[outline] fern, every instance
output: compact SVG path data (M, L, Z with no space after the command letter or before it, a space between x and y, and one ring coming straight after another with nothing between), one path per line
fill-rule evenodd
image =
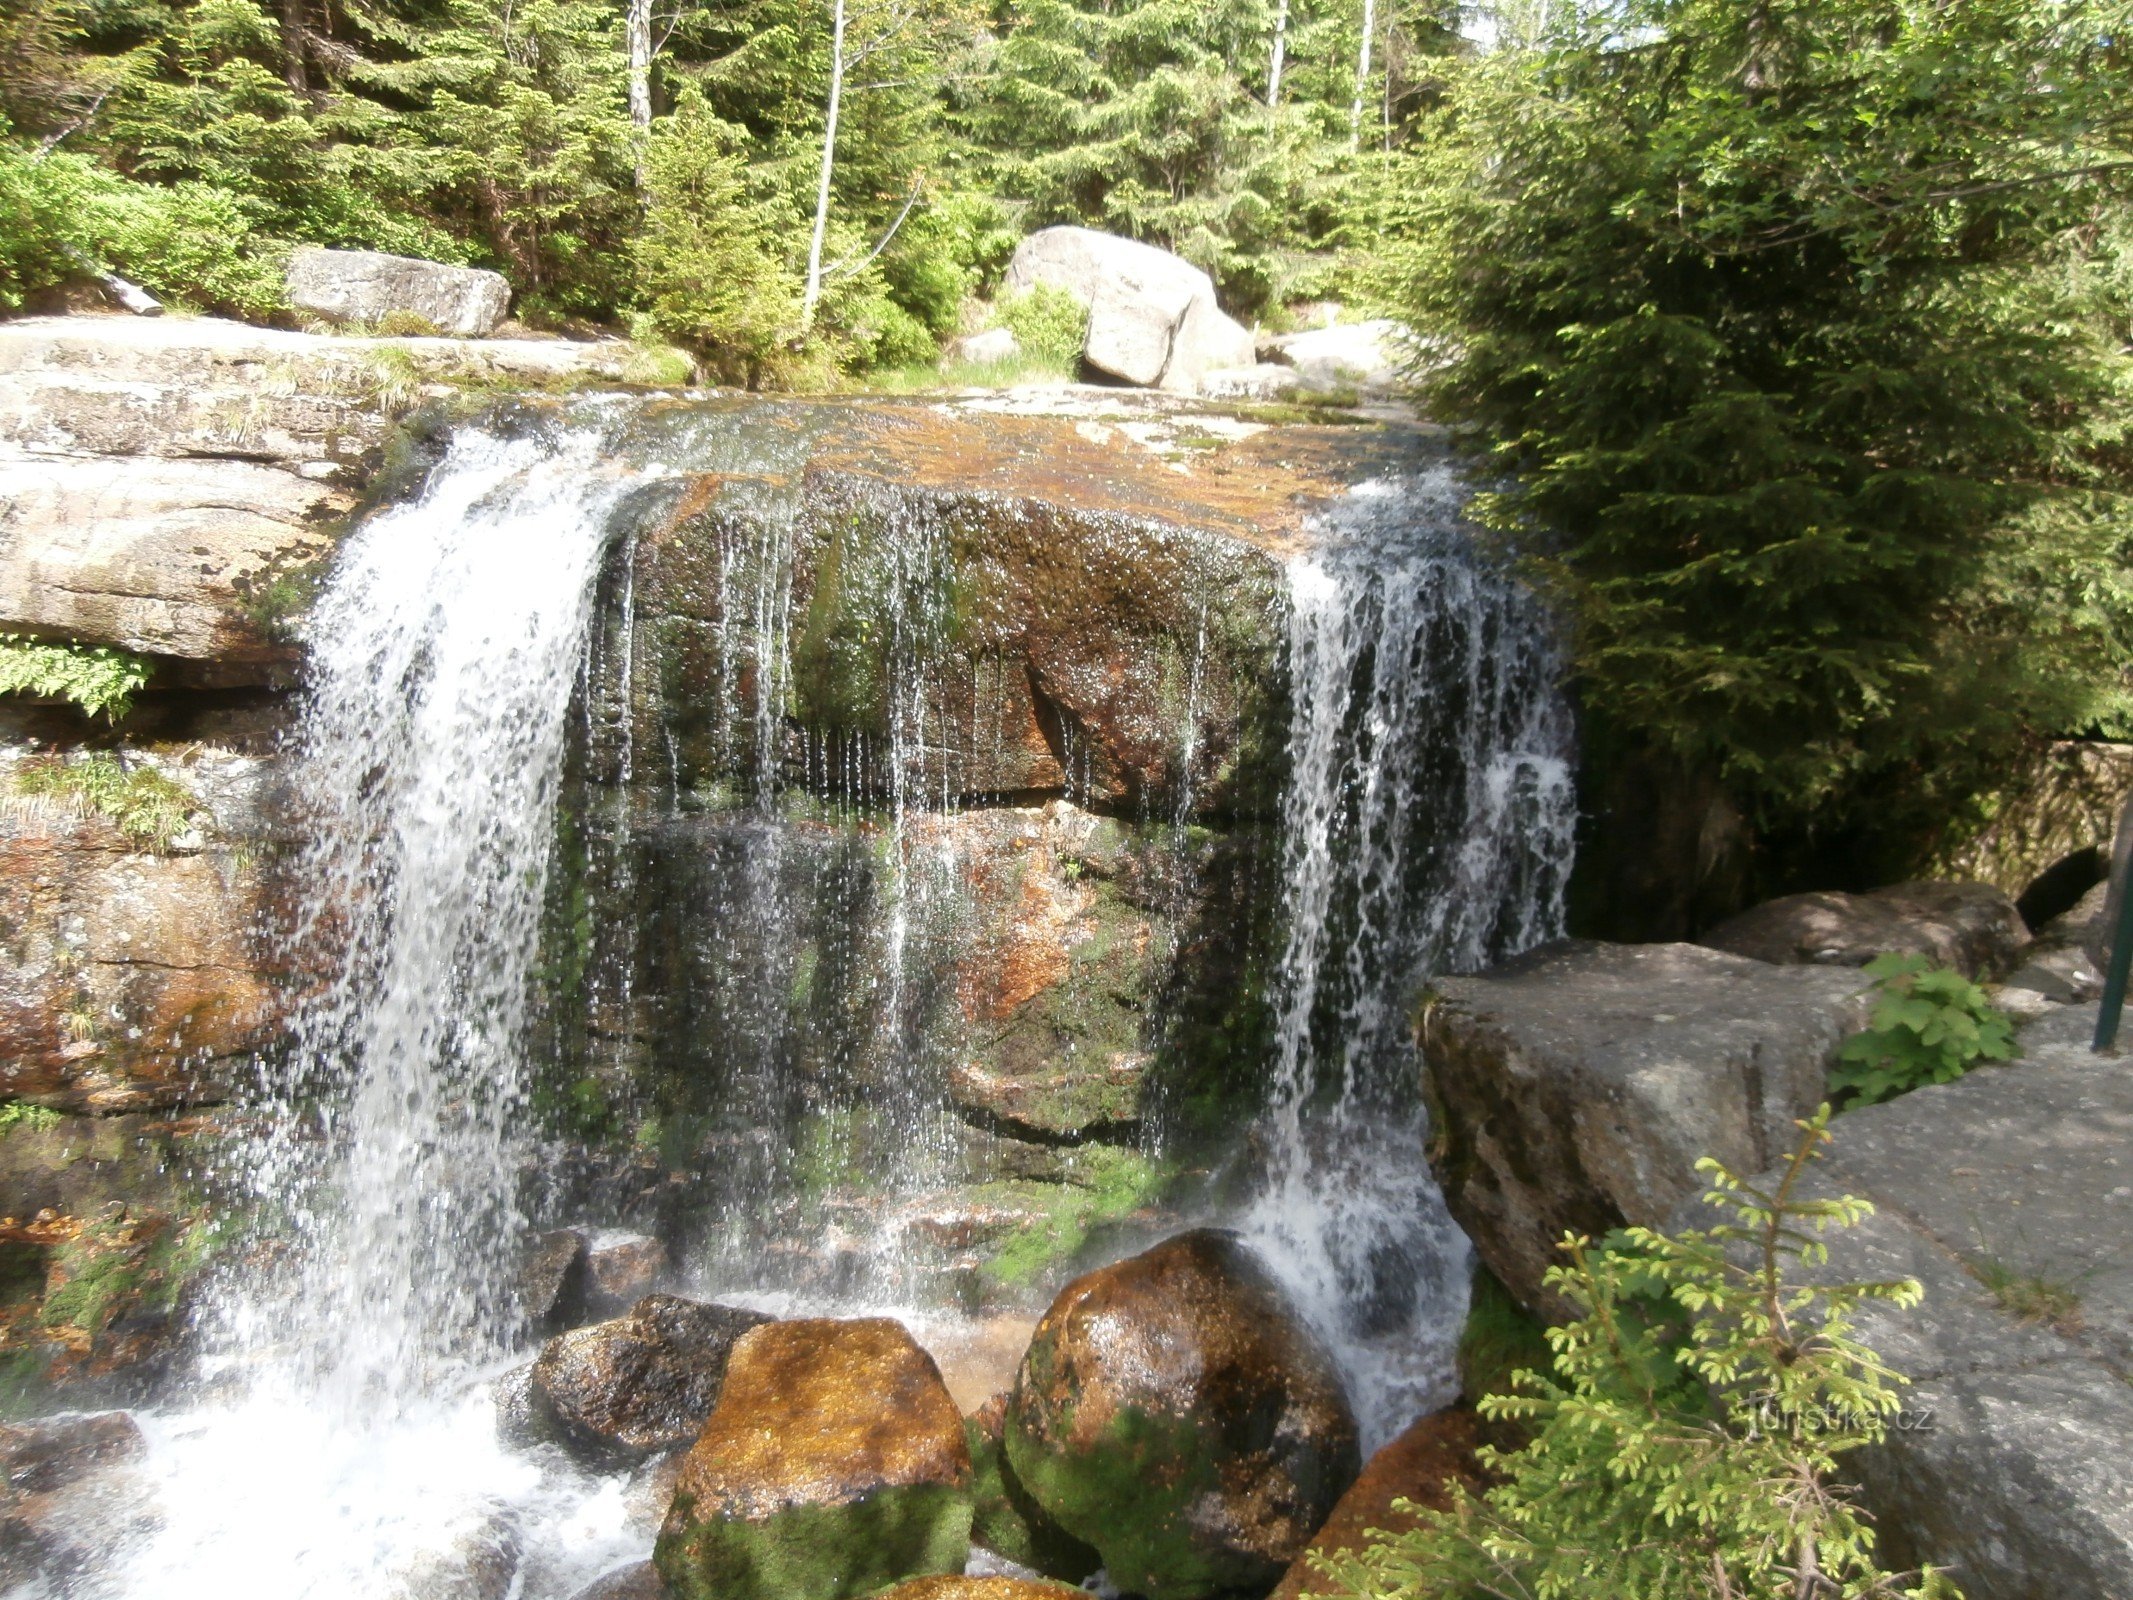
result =
M24 693L69 701L91 717L100 715L113 724L122 719L131 708L133 697L148 681L150 665L139 657L112 648L37 642L11 634L0 634L0 693Z

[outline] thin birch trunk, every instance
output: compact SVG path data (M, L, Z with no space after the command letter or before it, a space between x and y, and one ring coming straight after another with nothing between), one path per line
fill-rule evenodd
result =
M1267 104L1270 110L1278 106L1285 61L1286 37L1289 19L1289 0L1280 0L1275 23L1267 95Z
M653 51L651 0L628 0L626 19L628 62L628 104L631 121L640 136L648 132L652 118L652 107L650 77Z
M830 199L845 62L846 0L834 0L831 74L821 168L802 315L802 333L810 332L821 296L822 261Z
M1351 116L1350 150L1360 150L1360 128L1371 65L1373 37L1375 24L1375 0L1363 0L1362 31Z

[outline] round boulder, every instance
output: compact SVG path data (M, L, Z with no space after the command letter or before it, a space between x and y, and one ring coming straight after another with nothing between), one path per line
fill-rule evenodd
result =
M972 1466L960 1415L933 1361L895 1320L806 1320L775 1323L750 1331L733 1348L719 1402L685 1460L653 1560L676 1600L845 1600L917 1576L960 1573L968 1557L972 1507Z
M1152 1600L1192 1600L1236 1590L1263 1592L1280 1579L1356 1476L1360 1465L1357 1426L1330 1356L1259 1261L1232 1232L1200 1229L1077 1280L1062 1292L1037 1327L1010 1399L1004 1430L1005 1457L1016 1479L1052 1520L1099 1551L1112 1584Z
M644 1456L692 1444L717 1403L731 1350L745 1333L772 1320L759 1312L651 1294L638 1301L627 1316L567 1332L550 1339L530 1371L530 1401L533 1412L561 1442L589 1460L608 1461Z

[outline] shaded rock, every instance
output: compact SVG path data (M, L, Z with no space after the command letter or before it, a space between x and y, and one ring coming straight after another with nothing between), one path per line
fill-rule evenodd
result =
M1200 1229L1077 1280L1061 1293L1038 1326L1010 1399L1004 1426L1005 1459L1030 1496L1059 1526L1098 1549L1113 1584L1155 1600L1192 1600L1233 1590L1265 1590L1280 1578L1357 1475L1357 1426L1330 1357L1285 1299L1269 1273L1233 1233Z
M1794 1119L1810 1114L1825 1096L1827 1072L1843 1042L1869 1021L1871 992L1857 972L1776 966L1688 944L1618 945L1564 940L1477 976L1439 980L1423 1017L1422 1036L1439 1139L1432 1160L1448 1206L1485 1262L1521 1304L1555 1317L1569 1310L1541 1286L1566 1231L1597 1237L1626 1223L1661 1226L1703 1186L1693 1164L1708 1154L1741 1172L1761 1170L1794 1144Z
M1087 1595L1083 1589L1055 1583L996 1575L984 1576L942 1575L911 1580L883 1593L879 1600L1071 1600Z
M290 304L298 311L336 322L379 324L395 313L422 319L438 333L477 339L489 335L507 312L512 294L507 280L495 272L364 250L339 250L304 245L290 254L285 281Z
M1256 354L1251 334L1219 310L1212 282L1199 268L1157 247L1086 228L1059 226L1038 230L1019 245L1002 281L1002 293L1022 293L1042 284L1071 292L1091 309L1083 359L1098 370L1131 383L1190 392L1207 371L1253 365Z
M657 1294L641 1298L626 1317L558 1334L548 1342L530 1372L530 1402L560 1441L594 1460L651 1454L693 1443L716 1404L733 1344L747 1331L774 1320L760 1313Z
M1419 1527L1425 1519L1418 1512L1395 1507L1395 1501L1408 1501L1425 1510L1448 1510L1460 1486L1478 1494L1487 1482L1475 1453L1487 1441L1484 1424L1475 1412L1460 1407L1424 1417L1375 1453L1273 1593L1272 1600L1292 1600L1344 1593L1346 1587L1315 1569L1310 1558L1361 1553L1376 1532L1398 1535Z
M587 1235L576 1229L554 1229L535 1236L526 1247L520 1271L520 1305L528 1321L538 1327L562 1327L578 1321L585 1312Z
M1094 1547L1065 1532L1038 1505L1016 1477L1004 1454L1003 1440L1008 1394L995 1395L964 1421L974 1468L973 1544L1030 1570L1077 1583L1097 1571L1104 1562Z
M1400 388L1404 330L1396 322L1380 319L1352 324L1338 324L1277 337L1270 342L1278 358L1293 367L1300 387L1325 394L1354 389L1367 398L1394 395Z
M2068 859L2096 850L2108 857L2118 817L2133 789L2133 744L2094 740L2062 740L2049 743L2024 769L2007 775L1991 821L1933 864L1936 877L1983 881L2026 903L2038 881ZM2050 907L2033 922L2046 920L2060 908Z
M577 1593L572 1600L668 1600L668 1593L654 1563L649 1559L627 1565L605 1574Z
M0 1475L8 1489L21 1493L46 1493L65 1486L113 1463L135 1459L145 1452L145 1441L131 1414L122 1411L59 1415L18 1424L0 1424Z
M732 1351L720 1400L686 1461L654 1555L659 1571L678 1600L843 1600L913 1576L960 1572L969 1553L972 1466L961 1420L931 1360L898 1322L870 1318L856 1321L804 1320L769 1324L746 1333Z
M630 1307L652 1291L668 1267L668 1258L664 1243L648 1235L612 1230L593 1233L587 1241L584 1256L584 1310L590 1317L610 1317Z
M981 365L1001 364L1015 359L1022 354L1019 342L1011 329L996 327L960 337L950 342L944 354L944 361Z
M2079 1003L2098 999L2104 983L2098 957L2109 941L2106 918L2110 884L2100 880L2084 893L2072 908L2046 922L2002 980L2008 989L2025 989L2058 1003Z
M2050 1044L2038 1028L2024 1031L2025 1058L1844 1114L1804 1186L1811 1198L1848 1194L1874 1201L1876 1213L1856 1227L1825 1234L1830 1260L1817 1272L1843 1281L1916 1277L1926 1291L1919 1307L1861 1306L1855 1334L1911 1382L1886 1442L1849 1458L1890 1567L1943 1564L1970 1600L2123 1594L2133 1563L2133 1465L2123 1443L2133 1428L2133 1265L2125 1251L2133 1199L2133 1055L2094 1056L2084 1043ZM2074 1035L2094 1026L2094 1007L2061 1008ZM1701 1206L1685 1207L1676 1226L1706 1225Z
M1820 892L1787 896L1750 909L1708 931L1699 942L1712 948L1773 963L1857 967L1886 952L1919 953L1973 977L2004 972L2029 940L2029 931L2009 898L1987 884L1923 881L1890 886L1862 895Z

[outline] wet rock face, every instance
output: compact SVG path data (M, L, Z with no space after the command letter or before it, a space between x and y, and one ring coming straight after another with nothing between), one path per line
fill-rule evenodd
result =
M664 1243L651 1235L608 1229L588 1236L583 1260L584 1306L590 1316L609 1316L634 1305L654 1288L668 1268L669 1260Z
M733 1349L719 1402L686 1459L654 1557L661 1575L678 1600L844 1600L913 1576L961 1572L969 1550L972 1467L960 1417L931 1359L896 1321L808 1320L776 1323L750 1331Z
M1789 896L1757 906L1713 928L1699 942L1712 948L1772 963L1861 967L1883 953L1918 953L1973 978L2007 972L2029 940L2029 931L2012 901L1997 889L1978 883L1924 881L1894 885L1862 895L1823 891Z
M218 1100L234 1064L272 1041L285 1009L286 965L262 934L276 903L269 865L244 839L215 831L171 852L145 849L108 819L59 800L29 799L0 807L0 1097L20 1097L56 1109L112 1114Z
M1178 1236L1139 1256L1084 1276L1062 1292L1037 1328L1008 1406L1004 1435L1007 1462L1036 1503L1066 1530L1096 1546L1115 1585L1154 1600L1184 1600L1271 1587L1318 1529L1359 1470L1357 1428L1332 1361L1261 1265L1232 1233L1204 1230Z
M1436 981L1421 1033L1439 1137L1432 1161L1449 1208L1491 1270L1526 1308L1560 1318L1571 1309L1542 1287L1566 1231L1597 1237L1628 1222L1661 1228L1703 1185L1694 1162L1711 1155L1738 1172L1760 1171L1794 1145L1794 1122L1825 1099L1827 1072L1842 1044L1871 1018L1872 991L1857 971L1768 964L1691 945L1621 945L1563 940L1477 976Z
M117 1539L140 1530L149 1501L122 1482L126 1466L145 1452L145 1442L131 1416L122 1412L65 1415L17 1425L0 1424L0 1585L49 1584L64 1592L69 1580L94 1571L99 1554Z
M639 1301L626 1317L563 1333L550 1340L531 1370L531 1397L534 1410L569 1447L596 1461L623 1459L686 1446L694 1442L717 1402L732 1347L748 1331L773 1320L761 1313L653 1294Z
M1345 1593L1345 1584L1315 1569L1311 1558L1359 1554L1380 1534L1402 1535L1423 1525L1423 1512L1450 1510L1460 1489L1479 1495L1488 1482L1475 1453L1486 1441L1484 1425L1473 1410L1456 1408L1422 1418L1371 1457L1304 1553L1293 1564L1269 1600L1297 1600Z

